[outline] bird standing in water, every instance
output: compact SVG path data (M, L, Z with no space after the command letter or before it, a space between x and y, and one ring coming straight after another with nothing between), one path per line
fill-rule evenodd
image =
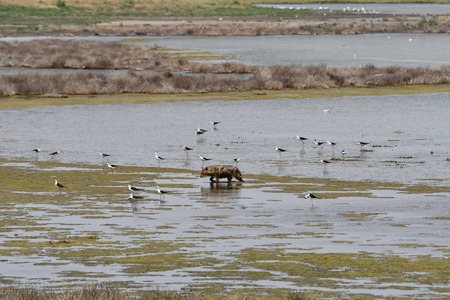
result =
M318 199L318 197L311 193L309 193L305 195L304 198L307 199L311 199L311 208L315 207L314 206L313 199Z
M62 184L57 181L59 180L55 180L55 185L59 190L59 194L61 194L62 190L60 189L67 187Z

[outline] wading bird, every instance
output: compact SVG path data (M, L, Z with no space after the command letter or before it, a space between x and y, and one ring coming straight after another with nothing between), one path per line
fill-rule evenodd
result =
M61 190L61 189L67 187L57 181L56 179L55 181L55 186L59 189L59 193L60 195L62 191Z
M60 150L53 152L48 155L52 156L52 159L57 155L61 153L63 151Z
M154 154L154 155L157 160L165 160L165 158L158 155L156 151Z
M307 199L311 199L311 208L315 207L314 206L313 199L319 199L318 197L311 193L309 193L305 195L304 198Z
M158 167L160 163L160 161L165 160L165 158L158 155L156 151L154 154L155 157L158 161Z
M117 165L113 164L110 163L108 159L107 161L107 165L109 169L110 168L112 173L114 173L114 169L118 167Z
M128 189L133 192L134 191L142 191L143 189L142 188L138 188L130 185L128 185Z
M279 158L281 161L281 154L282 152L286 152L288 150L282 149L284 148L275 147L275 149L279 154Z
M316 146L320 146L318 147L323 146L321 145L325 142L320 142L315 139L314 140L314 144L315 142Z
M143 197L141 196L135 195L132 193L128 196L129 205L132 209L134 211L138 210L138 200L143 199Z
M199 154L199 158L202 160L202 169L204 167L204 163L207 161L211 160L211 158L207 158L200 155Z
M183 151L184 151L186 155L186 159L190 158L189 157L189 151L191 151L194 149L189 147L188 148L185 144L183 147Z
M157 188L157 192L159 193L160 197L160 201L162 202L164 200L165 196L164 196L167 192L163 190L160 189L158 185Z
M132 193L131 192L128 198L130 200L136 200L143 199L143 196L139 196Z
M330 162L332 161L321 159L323 158L320 158L320 162L325 165L328 164L332 163Z
M222 122L216 121L210 121L212 122L208 122L214 127L217 125L221 123Z
M333 147L333 149L336 145L336 143L331 141L327 141L327 144Z
M98 154L104 158L108 157L111 155L109 154L98 152Z
M203 129L199 128L197 128L196 135L199 136L207 132L208 130Z
M295 138L300 141L301 141L301 142L303 146L305 140L308 140L308 138L299 136L296 136Z
M371 143L359 141L357 143L359 146L360 144L361 150L365 150L365 147L363 147L367 145Z

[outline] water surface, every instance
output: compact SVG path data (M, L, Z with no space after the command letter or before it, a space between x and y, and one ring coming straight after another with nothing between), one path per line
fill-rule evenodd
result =
M147 179L149 174L135 174L134 184L144 188L145 200L134 206L128 204L126 182L118 181L111 172L107 186L118 191L108 195L86 194L68 189L61 195L54 188L52 174L64 174L64 168L42 168L42 176L48 176L48 188L34 195L44 201L25 201L27 195L19 186L13 191L0 191L3 213L1 219L14 218L18 223L8 224L0 234L2 245L0 280L17 284L43 284L64 285L75 280L79 283L113 282L130 290L154 287L174 289L211 284L223 285L227 288L280 288L320 291L328 290L320 279L305 282L300 278L286 276L283 272L270 272L261 279L247 277L248 268L233 269L234 276L224 278L216 275L216 269L236 263L237 256L247 249L279 249L294 253L370 253L381 257L392 256L412 258L425 255L435 258L446 257L450 246L449 193L413 194L392 190L363 191L367 196L354 196L361 191L349 190L337 198L316 200L314 206L300 194L283 192L278 182L255 183L247 174L265 174L296 177L300 186L304 177L333 178L345 180L395 182L410 184L449 185L450 114L449 93L352 97L316 99L292 99L225 101L221 100L53 106L0 110L0 157L25 160L17 166L34 171L33 161L50 161L50 152L61 149L62 153L52 160L58 162L76 162L104 167L105 161L97 152L109 152L111 162L120 165L175 167L186 173L158 174L155 181ZM190 244L177 252L198 260L209 259L218 262L164 270L133 271L127 263L100 263L104 249L122 251L107 256L119 260L123 253L141 245L161 241ZM346 280L336 277L333 291L348 295L363 293L376 297L393 296L448 296L444 286L434 283L417 282L407 277L394 283L377 278ZM213 158L207 163L234 164L233 158L242 157L238 165L247 183L234 183L231 187L210 185L209 180L198 176L202 163L197 155ZM105 245L93 243L92 257L67 256L65 252L82 251L92 246L53 245L48 242L93 235ZM159 203L155 189L156 183L167 188L166 203ZM336 146L315 146L313 139L336 142ZM23 240L32 245L25 251L13 243ZM185 144L195 149L187 157L182 148ZM303 145L295 139L296 135L308 137ZM318 160L322 157L333 162L325 167ZM363 152L357 141L370 142ZM199 137L194 132L203 127L207 132ZM167 159L157 162L154 151ZM280 157L274 147L287 149ZM36 155L32 148L43 148L43 152ZM214 129L209 121L221 121ZM145 256L153 253L135 253L131 256ZM88 179L89 186L96 186L96 182ZM11 201L18 196L21 201Z
M445 34L369 34L367 35L335 35L301 36L223 37L168 37L156 39L158 45L164 47L203 51L209 51L234 58L239 61L254 65L274 65L278 64L287 65L295 65L326 64L334 66L363 66L369 64L382 67L390 65L431 67L450 64L448 53L450 46L450 36ZM152 45L153 41L147 44Z
M22 109L8 109L0 111L0 129L3 137L0 149L0 155L7 157L33 157L32 148L41 148L46 151L38 154L37 159L50 160L49 153L61 149L62 153L56 159L68 162L101 163L102 159L97 152L110 153L112 162L118 164L173 167L200 170L202 163L197 155L213 159L209 163L234 164L233 158L242 157L239 165L245 173L286 175L304 177L327 177L346 180L369 180L407 183L450 184L448 173L450 141L450 110L448 93L372 96L317 99L287 99L232 101L186 101L163 103L147 103L37 107ZM337 143L334 147L324 144L319 147L313 143L313 139ZM183 144L194 148L188 159L182 150ZM363 152L358 144L358 140L370 143ZM320 158L337 161L325 166L320 163ZM209 131L199 137L195 133L198 127ZM309 138L304 144L295 139L297 135ZM275 150L275 146L288 150L280 156ZM157 162L154 152L167 159ZM221 121L214 129L209 121Z

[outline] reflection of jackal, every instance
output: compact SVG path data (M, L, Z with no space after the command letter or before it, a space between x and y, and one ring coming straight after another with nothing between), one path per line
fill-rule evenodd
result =
M202 168L201 175L201 177L207 176L211 176L210 181L214 182L218 182L220 178L227 178L230 183L233 177L241 182L245 182L243 181L241 173L237 167L229 165L213 165Z

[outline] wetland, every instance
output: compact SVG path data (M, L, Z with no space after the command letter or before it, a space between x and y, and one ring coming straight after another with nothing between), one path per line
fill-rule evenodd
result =
M247 294L280 297L294 291L316 298L339 297L440 297L448 295L449 212L447 203L450 195L448 172L450 141L445 133L448 123L448 92L427 94L241 100L146 101L146 95L121 95L115 103L101 104L49 105L1 109L0 124L4 137L0 150L2 229L1 255L3 284L65 286L70 279L79 283L111 283L120 288L136 293L149 288ZM207 163L234 164L233 158L242 157L238 165L244 177L245 183L211 185L208 179L199 177L202 164L199 154L213 159ZM142 188L140 200L130 202L127 184ZM98 152L106 152L117 168L112 172ZM315 146L313 139L336 141L336 146ZM309 192L316 193L314 207L303 196ZM156 189L156 185L168 192L162 203ZM66 186L60 194L52 182L56 179ZM209 130L200 137L194 133L198 126ZM187 156L181 148L185 144L195 149ZM358 139L370 142L364 150L356 143ZM286 149L281 158L274 149L275 145ZM303 145L296 139L296 135L309 136ZM321 156L333 162L325 166L320 163ZM63 151L52 159L49 153L58 149ZM221 120L215 128L210 125L209 120ZM166 159L162 161L155 160L154 151ZM32 148L42 148L40 153L32 153Z
M31 3L26 7L9 6L13 0L6 0L0 11L0 93L0 277L0 299L25 299L69 297L105 299L329 299L333 298L388 299L449 298L450 167L448 43L448 16L444 9L420 16L414 12L367 14L339 11L275 9L249 6L246 0L229 3L166 2L164 6L158 1L57 1L58 7L46 0ZM211 184L208 178L199 178L202 164L226 164L239 166L245 182ZM132 200L128 184L141 189ZM304 199L306 193L314 193L319 199ZM188 153L183 151L184 144L194 149ZM208 131L196 136L198 127ZM165 191L164 198L158 194L157 187ZM202 163L198 155L212 159ZM288 151L276 153L275 146ZM60 190L54 180L65 185ZM155 159L155 152L165 160ZM309 138L302 142L296 136Z

